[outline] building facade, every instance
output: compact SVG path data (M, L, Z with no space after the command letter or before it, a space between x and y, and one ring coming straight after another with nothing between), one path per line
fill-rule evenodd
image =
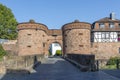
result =
M107 58L120 55L120 20L116 19L114 13L112 13L111 12L110 17L106 17L94 22L95 23L91 24L86 22L81 22L77 20L76 20L73 22L66 24L62 26L62 29L57 30L53 29L53 30L48 29L48 28L46 25L32 21L27 22L18 24L17 28L18 30L18 40L17 44L18 48L18 55L22 56L29 55L34 55L41 54L48 55L48 51L50 44L55 42L59 43L62 48L63 54L63 55L70 54L94 54L96 57L96 59Z
M91 53L96 54L97 59L98 58L102 57L103 58L108 58L112 56L118 56L120 53L120 20L116 19L115 17L115 13L111 13L110 16L111 17L106 17L94 22L94 24L93 22L91 29L92 27L91 34L91 42L92 44Z

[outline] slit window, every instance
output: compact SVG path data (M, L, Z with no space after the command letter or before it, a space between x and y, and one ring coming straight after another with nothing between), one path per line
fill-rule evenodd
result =
M79 45L79 47L83 47L83 45Z
M120 46L119 48L119 54L120 52Z
M43 43L43 47L45 47L45 43Z
M79 35L83 35L83 33L79 33Z
M64 35L67 36L67 34Z
M30 36L32 34L26 34Z
M45 35L41 35L44 37L45 37Z
M118 42L120 42L120 33L118 33Z
M67 45L64 46L67 47Z
M29 45L26 47L31 48L31 46Z

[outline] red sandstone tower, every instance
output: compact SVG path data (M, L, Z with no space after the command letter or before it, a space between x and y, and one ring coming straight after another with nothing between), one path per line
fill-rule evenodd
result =
M65 54L90 54L90 44L91 46L90 40L91 26L91 24L84 22L80 22L77 20L74 21L74 22L63 25L62 29L63 33L63 50Z
M46 39L46 34L47 30L48 30L46 26L42 24L33 22L34 21L29 21L31 22L21 23L17 26L19 27L17 27L19 32L18 33L18 47L19 51L18 49L18 55L30 55L41 54L46 53L44 51L44 47Z

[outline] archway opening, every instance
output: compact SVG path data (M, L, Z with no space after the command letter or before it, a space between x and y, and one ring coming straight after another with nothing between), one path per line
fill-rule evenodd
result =
M62 48L60 44L56 42L54 42L50 44L49 49L49 56L62 56Z

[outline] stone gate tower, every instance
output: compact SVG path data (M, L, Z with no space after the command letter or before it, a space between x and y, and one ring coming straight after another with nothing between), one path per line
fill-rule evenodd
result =
M46 26L44 24L36 23L33 21L29 21L31 22L20 23L17 28L18 28L19 33L18 34L18 48L19 50L18 55L28 55L41 54L46 53L44 51L44 47L42 46L45 46L46 36L47 30L48 30Z
M67 54L71 54L75 53L76 54L90 54L90 46L91 48L90 44L91 46L90 38L91 28L91 24L84 22L80 22L77 20L74 21L74 22L63 25L62 29L63 33L63 53Z
M37 55L42 54L46 56L50 55L49 54L49 48L50 44L55 43L59 43L61 46L62 48L62 32L59 28L59 30L53 29L48 29L46 25L39 23L37 23L32 20L28 21L30 22L19 23L17 27L18 33L18 55L22 56L31 55Z

